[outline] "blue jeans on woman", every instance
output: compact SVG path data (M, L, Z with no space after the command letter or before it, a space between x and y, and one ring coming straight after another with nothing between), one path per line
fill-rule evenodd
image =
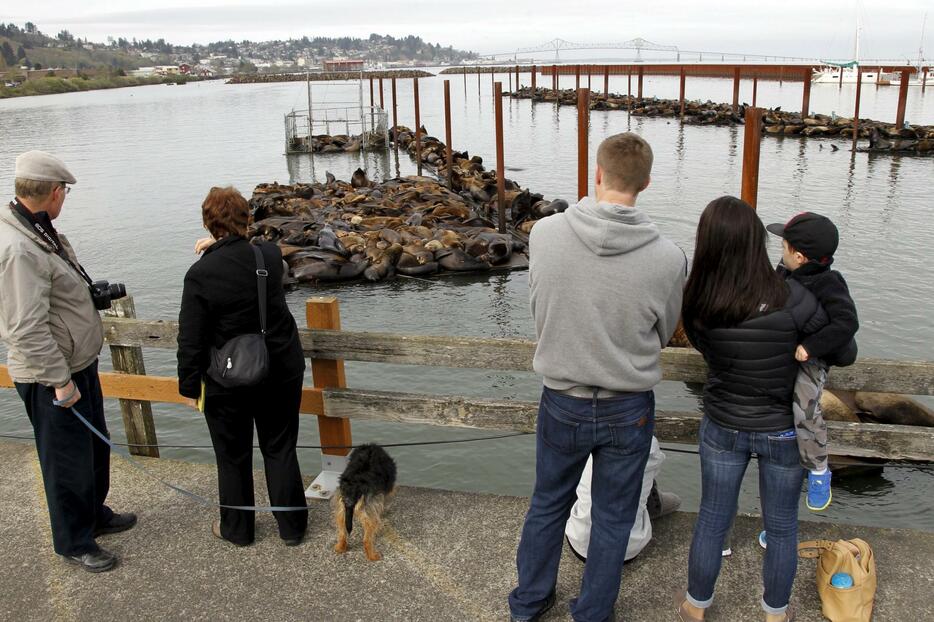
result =
M580 622L602 622L610 617L619 592L625 552L638 507L642 476L649 453L654 429L654 395L652 391L635 393L604 399L571 397L544 387L538 416L536 458L536 482L517 553L518 587L508 596L511 613L515 620L527 620L539 613L554 593L563 543L565 525L576 497L576 489L588 457L593 455L592 506L592 532L579 597L571 601L570 608L574 620Z
M758 461L760 502L765 530L768 535L768 546L765 552L762 575L764 586L762 606L767 613L780 614L787 609L797 566L798 510L804 472L801 466L794 430L771 432L746 432L723 427L704 416L700 430L700 458L702 482L702 500L694 530L689 559L688 602L699 608L707 608L712 604L715 584L720 570L722 545L735 517L741 483L751 457L756 454Z

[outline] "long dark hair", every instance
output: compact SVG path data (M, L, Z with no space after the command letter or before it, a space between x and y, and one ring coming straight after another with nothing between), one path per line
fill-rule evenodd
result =
M769 312L782 307L788 296L787 287L770 262L766 249L766 230L753 208L742 200L731 196L723 196L709 203L699 219L692 267L685 289L682 311L684 323L709 327L734 326L760 312Z

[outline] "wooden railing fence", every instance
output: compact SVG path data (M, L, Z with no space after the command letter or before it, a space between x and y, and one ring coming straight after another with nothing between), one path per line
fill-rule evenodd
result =
M534 432L537 407L535 402L380 391L346 388L343 360L453 368L530 371L535 344L532 340L420 335L342 331L336 298L312 298L306 302L306 329L299 329L304 351L312 363L313 386L304 388L300 412L318 416L322 446L352 445L350 420L361 419L484 429ZM120 399L129 443L157 445L156 431L149 402L184 403L177 391L177 378L146 375L141 360L127 354L147 348L176 349L177 322L134 319L131 299L123 299L112 317L104 317L105 338L113 353L114 372L100 373L105 396ZM934 462L934 428L883 424L828 422L831 453L837 456ZM863 358L851 367L833 369L828 386L834 389L934 396L934 363ZM701 355L692 349L668 348L661 355L664 380L702 384L707 370ZM696 444L701 413L658 411L655 432L660 441ZM7 369L0 365L0 387L13 387ZM135 454L158 456L152 447L130 447ZM324 449L325 458L345 456L346 450Z

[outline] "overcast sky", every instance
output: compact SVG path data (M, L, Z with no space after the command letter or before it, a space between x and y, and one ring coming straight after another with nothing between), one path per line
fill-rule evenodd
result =
M731 0L712 2L679 0L631 2L584 0L556 3L527 0L430 0L326 2L263 2L244 0L136 0L132 2L108 0L44 0L16 3L9 1L0 14L0 21L22 24L30 20L48 35L65 28L80 37L103 42L107 36L163 39L176 44L204 43L224 39L256 41L318 36L367 36L373 32L398 36L414 34L428 41L484 53L510 52L520 47L534 46L556 38L585 43L625 41L639 37L661 44L677 46L681 49L834 58L851 58L857 13L862 23L861 58L917 58L924 12L930 11L925 39L926 57L934 57L934 3L930 0L788 0L766 3Z

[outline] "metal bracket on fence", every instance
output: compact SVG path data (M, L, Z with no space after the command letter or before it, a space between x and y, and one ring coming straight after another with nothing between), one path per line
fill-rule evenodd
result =
M338 487L340 476L346 467L348 460L348 456L342 456L322 454L322 470L306 490L305 495L307 499L313 499L326 500L332 498Z

